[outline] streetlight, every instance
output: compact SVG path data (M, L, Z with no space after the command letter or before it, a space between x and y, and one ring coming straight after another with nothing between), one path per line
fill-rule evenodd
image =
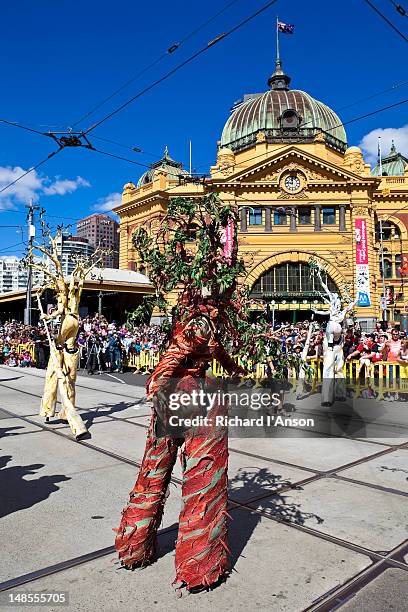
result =
M381 259L381 270L383 290L383 295L385 302L385 308L383 308L383 320L385 324L387 321L387 299L385 281L385 267L384 256L383 233L383 224L382 219L379 220L380 233L380 237Z
M28 255L29 259L28 264L28 278L26 294L26 305L24 313L24 325L31 325L31 313L32 291L33 270L31 265L33 261L33 253L32 253L35 234L34 215L34 211L40 208L38 205L33 205L32 200L26 206L28 209L27 221L28 225Z
M273 300L271 301L272 309L272 328L274 331L275 323L275 308L276 304L275 300Z

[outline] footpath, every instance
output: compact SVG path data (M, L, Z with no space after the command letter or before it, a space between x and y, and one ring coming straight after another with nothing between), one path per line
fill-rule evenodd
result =
M407 610L408 593L408 428L386 438L375 433L375 419L364 437L340 437L334 428L323 436L317 431L288 432L286 436L230 438L229 474L231 574L227 581L212 591L178 597L172 585L174 577L174 549L180 505L181 469L176 465L159 537L160 549L158 561L146 569L131 572L120 568L113 549L114 531L142 460L150 408L144 397L144 386L126 383L126 378L78 376L77 405L93 437L76 443L67 427L56 418L48 425L38 416L44 371L0 366L0 527L2 555L0 565L0 609L14 593L66 593L67 605L47 604L46 610L111 612L173 609L201 611L272 610L293 612L311 610ZM351 419L358 432L358 412ZM44 606L29 605L28 610L44 610ZM399 411L407 413L406 403L401 401ZM14 609L27 609L22 603L14 603ZM395 426L390 419L389 432Z

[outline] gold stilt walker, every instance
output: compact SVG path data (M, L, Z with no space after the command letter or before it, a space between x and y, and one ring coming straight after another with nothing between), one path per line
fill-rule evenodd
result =
M30 252L29 264L32 268L40 271L48 277L49 281L37 294L40 317L44 324L50 348L50 356L47 368L40 413L47 421L56 414L57 394L59 389L62 406L58 414L60 419L68 422L74 436L79 439L89 433L75 407L75 387L79 357L79 351L76 345L76 340L79 327L79 308L85 278L90 271L99 264L105 251L97 249L91 258L76 258L75 267L69 279L65 279L58 254L56 238L45 231L44 233L51 244L51 249L36 244L35 248L45 255L51 262L53 270L46 264L35 262ZM57 302L57 309L48 315L44 313L41 302L41 295L47 287L55 291ZM55 340L52 337L47 323L60 317L59 330Z

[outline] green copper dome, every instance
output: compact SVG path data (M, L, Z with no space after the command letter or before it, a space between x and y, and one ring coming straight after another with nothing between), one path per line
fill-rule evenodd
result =
M155 171L164 171L168 175L170 179L177 180L178 177L182 175L188 175L187 171L183 169L182 163L174 160L169 156L168 148L166 145L164 152L163 158L152 164L149 170L146 171L139 179L137 183L137 187L141 187L141 186L152 182Z
M389 154L381 160L381 167L379 163L375 166L371 172L371 175L376 176L403 176L408 165L408 159L398 152L397 151L393 140L392 145Z
M341 121L334 111L324 104L303 91L289 89L290 78L283 71L280 59L277 59L275 71L268 81L270 90L265 93L246 95L243 100L234 105L222 133L221 146L230 148L234 151L242 150L256 144L256 136L258 132L264 132L266 141L271 143L298 142L311 142L318 133L323 133L327 144L340 151L344 151L347 146L347 137Z

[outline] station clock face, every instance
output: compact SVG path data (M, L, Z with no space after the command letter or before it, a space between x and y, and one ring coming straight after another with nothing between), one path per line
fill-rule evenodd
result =
M296 175L294 174L290 174L285 178L284 185L287 191L291 192L295 192L299 190L301 187L301 182L300 178Z

